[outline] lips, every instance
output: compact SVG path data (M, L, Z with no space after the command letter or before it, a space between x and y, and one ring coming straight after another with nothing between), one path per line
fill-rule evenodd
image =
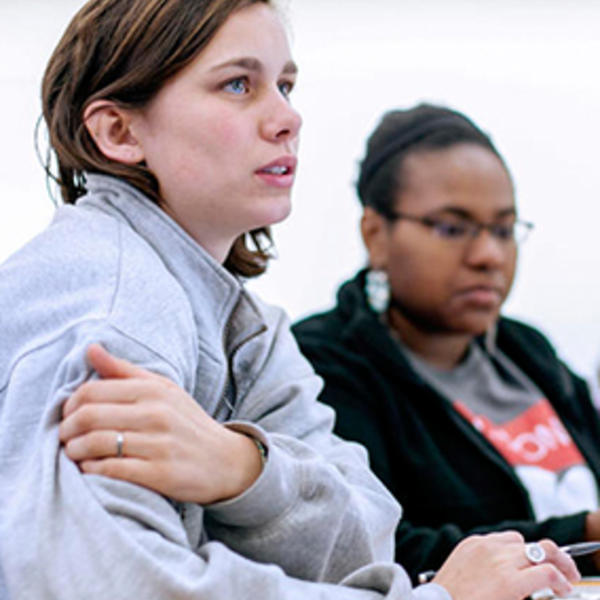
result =
M502 288L498 286L481 285L477 285L462 289L458 292L457 296L466 302L479 308L495 308L499 306L503 299L503 292Z
M275 160L270 163L259 168L256 172L259 174L282 175L287 175L294 174L297 163L296 157L292 156L284 156Z
M255 173L263 182L270 186L282 188L287 188L293 185L297 162L296 156L287 155L279 158L257 169Z

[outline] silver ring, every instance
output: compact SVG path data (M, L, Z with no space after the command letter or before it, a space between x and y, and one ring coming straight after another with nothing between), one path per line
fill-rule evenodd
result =
M122 432L118 432L116 436L116 457L119 458L123 457L123 453L124 437Z
M542 562L546 559L546 553L542 546L536 542L531 543L527 543L525 546L525 554L530 563L534 564L538 564Z

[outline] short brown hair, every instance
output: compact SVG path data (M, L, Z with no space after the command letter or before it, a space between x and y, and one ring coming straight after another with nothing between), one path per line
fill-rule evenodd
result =
M166 81L192 61L199 52L206 47L218 30L232 13L246 6L260 2L270 4L272 0L90 0L74 16L50 58L42 82L43 116L48 129L50 145L56 159L58 173L52 173L50 155L46 163L46 173L59 184L63 202L72 204L85 193L85 172L103 173L124 179L158 203L160 199L158 181L151 171L142 164L130 165L110 160L101 153L84 125L83 117L86 107L95 100L107 99L125 108L141 108L154 96ZM269 228L261 228L240 236L233 245L225 265L231 272L249 277L264 273L269 256L268 247L271 243ZM247 247L248 236L254 249Z

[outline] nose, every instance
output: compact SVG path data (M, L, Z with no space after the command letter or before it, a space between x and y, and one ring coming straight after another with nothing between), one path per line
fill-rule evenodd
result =
M514 243L501 240L494 236L487 229L482 229L476 237L471 240L465 251L465 262L472 268L480 270L492 270L500 268L509 260L515 260L516 256L516 247Z
M263 116L261 124L261 133L264 139L273 142L282 142L294 140L298 136L302 123L302 119L298 111L292 107L288 99L278 90L270 97L269 101L265 103Z

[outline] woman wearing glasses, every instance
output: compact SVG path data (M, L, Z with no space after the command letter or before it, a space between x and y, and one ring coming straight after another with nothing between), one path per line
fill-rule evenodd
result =
M329 312L310 317L293 328L302 348L326 383L321 399L337 409L337 432L368 447L372 466L403 506L403 520L398 530L396 558L416 577L419 572L438 567L458 541L473 533L515 528L528 540L549 537L560 544L599 538L598 483L600 476L600 425L585 383L560 362L548 341L533 328L498 315L515 277L518 244L533 226L517 218L513 184L507 166L488 136L461 113L430 105L387 113L369 139L358 182L358 194L365 209L360 226L369 257L369 267L339 289L337 306Z

